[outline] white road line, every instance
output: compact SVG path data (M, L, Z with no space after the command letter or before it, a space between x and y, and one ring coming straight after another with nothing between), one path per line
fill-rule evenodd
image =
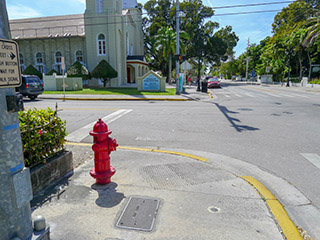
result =
M246 93L244 94L250 97L255 97L255 96L249 93Z
M320 169L320 156L318 154L310 153L301 153L301 155L307 159L309 161L315 166Z
M230 98L230 95L224 94L225 97Z
M234 94L234 95L238 97L243 97L239 94L237 94L239 93L233 90L229 90L230 92Z
M268 95L279 98L280 96L270 93L265 93Z
M304 98L310 98L307 96L301 95L299 94L291 93L291 95Z
M79 142L88 136L89 136L89 132L93 129L93 127L96 122L97 121L95 121L73 132L66 137L67 142L68 141L75 142ZM106 116L102 118L102 122L103 121L107 124L109 124L114 121L118 119L128 113L132 111L132 109L121 109Z
M291 98L294 96L283 93L277 93L281 96L283 96Z

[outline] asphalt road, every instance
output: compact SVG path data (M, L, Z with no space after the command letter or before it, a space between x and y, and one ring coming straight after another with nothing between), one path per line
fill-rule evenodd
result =
M110 135L122 146L133 146L163 148L187 149L198 150L226 155L255 165L265 170L283 178L292 184L311 200L318 209L320 208L320 146L320 128L319 124L320 114L320 93L303 91L297 88L275 87L269 87L227 82L223 84L222 88L210 90L214 98L203 101L174 102L164 101L73 101L45 100L25 101L25 108L54 108L57 102L60 117L67 121L67 130L76 142L92 143L92 137L87 134L92 129L89 124L101 118L105 118L109 128L114 132Z

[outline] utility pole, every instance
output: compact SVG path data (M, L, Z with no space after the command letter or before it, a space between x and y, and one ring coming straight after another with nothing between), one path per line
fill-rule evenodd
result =
M197 91L201 91L200 85L201 73L201 57L202 53L201 48L201 34L199 30L198 41L198 76L197 87Z
M0 239L31 239L33 233L31 215L30 201L32 198L32 190L29 169L24 167L24 160L20 132L18 115L17 113L18 109L15 104L17 100L14 85L4 84L2 83L0 87L0 176ZM2 62L15 63L18 67L14 70L6 66L14 76L20 77L19 63L17 45L13 42L8 40L11 38L8 18L5 0L0 0L0 42L2 55L1 56ZM10 47L12 51L9 58L5 49ZM7 78L6 73L1 73L1 78ZM16 45L16 48L11 47Z
M246 81L248 81L248 75L249 61L248 51L250 42L250 38L248 38L247 54L246 61Z
M178 56L180 55L179 36L179 0L176 0L176 26L177 30L176 37L176 55ZM177 59L176 62L176 94L180 94L180 84L179 67L179 59Z

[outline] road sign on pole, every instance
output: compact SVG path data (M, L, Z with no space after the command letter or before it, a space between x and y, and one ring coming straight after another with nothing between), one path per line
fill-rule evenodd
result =
M266 66L266 73L269 73L270 71L270 66L268 66L270 65Z
M0 39L0 88L16 87L20 86L22 81L21 78L21 72L20 68L19 57L18 46L16 42L10 40Z

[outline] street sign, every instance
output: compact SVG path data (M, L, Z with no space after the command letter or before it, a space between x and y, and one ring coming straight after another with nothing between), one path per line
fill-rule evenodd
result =
M16 42L9 40L0 39L0 88L16 87L20 86L22 81L21 78L21 74L19 58L18 46Z
M190 70L191 69L191 65L186 61L184 61L181 65L182 69L186 70Z
M61 57L61 68L64 74L65 66L65 58L63 57Z
M266 73L269 73L270 71L270 66L268 66L270 65L266 66Z

